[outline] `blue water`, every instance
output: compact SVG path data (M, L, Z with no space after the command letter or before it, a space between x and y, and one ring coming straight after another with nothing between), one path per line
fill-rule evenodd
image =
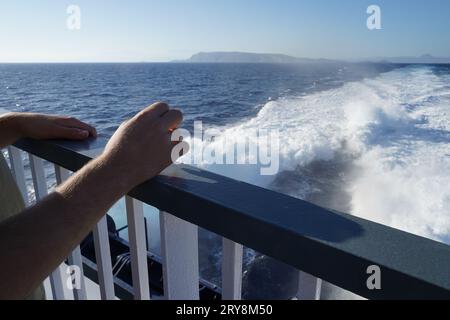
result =
M202 120L206 126L219 128L224 135L244 136L252 128L264 129L277 128L283 137L280 147L281 170L272 180L263 181L251 171L245 174L232 168L210 167L206 169L325 206L353 214L440 241L450 243L450 66L327 63L320 65L221 64L112 64L0 65L0 107L17 111L66 114L78 117L96 126L101 135L110 136L120 123L154 101L165 101L184 112L186 128L191 129L194 120ZM244 296L248 298L285 298L295 294L297 272L285 266L247 249L245 259ZM220 284L220 238L203 231L200 235L200 260L203 277ZM120 228L126 222L120 205L111 212ZM153 219L153 233L158 235L157 221L147 208L147 216ZM326 297L333 297L337 292L330 287L325 292ZM157 240L153 249L158 250Z
M173 106L183 110L187 128L192 124L193 120L202 120L209 125L220 125L229 124L255 115L268 100L290 95L305 94L338 86L348 81L376 75L381 71L390 70L392 66L382 65L360 65L342 64L296 66L292 65L222 64L60 64L53 65L39 64L26 65L22 64L11 65L0 64L0 106L17 111L47 112L71 114L96 125L101 134L112 134L119 124L142 108L157 100L168 102Z

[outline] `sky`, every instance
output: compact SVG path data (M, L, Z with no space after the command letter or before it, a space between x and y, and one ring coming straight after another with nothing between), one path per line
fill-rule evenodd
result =
M299 57L341 59L358 59L378 57L417 56L428 54L440 57L450 57L450 1L442 0L218 0L12 0L1 0L0 5L0 62L119 62L168 61L176 59L185 59L198 52L217 51L237 51L267 53L281 53ZM367 25L367 7L374 4L381 8L381 30L368 30ZM67 26L69 4L80 7L80 30L70 30Z

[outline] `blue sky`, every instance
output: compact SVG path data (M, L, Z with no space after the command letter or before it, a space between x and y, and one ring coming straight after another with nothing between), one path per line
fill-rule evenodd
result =
M301 57L347 59L389 56L415 56L429 53L438 56L450 57L450 1L436 0L225 0L1 0L0 5L0 62L7 62L150 61L163 61L184 58L201 51L236 51L282 53ZM366 8L372 4L380 5L382 12L382 30L369 31L366 26ZM81 10L81 31L69 31L66 26L67 6L77 4Z

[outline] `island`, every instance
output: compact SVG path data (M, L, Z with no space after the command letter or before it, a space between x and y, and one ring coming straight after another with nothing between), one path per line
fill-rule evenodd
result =
M190 58L186 60L178 60L172 62L185 63L303 63L326 62L331 62L331 60L321 59L298 58L283 54L256 53L238 52L202 52L195 54Z

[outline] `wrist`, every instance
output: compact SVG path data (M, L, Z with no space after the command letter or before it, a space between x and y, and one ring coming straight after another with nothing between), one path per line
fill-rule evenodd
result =
M114 155L105 152L93 161L93 165L102 177L104 177L105 181L109 181L110 184L114 189L117 193L122 195L126 194L130 191L137 185L136 180L133 176L132 172L130 172L130 168L124 163L115 159Z
M11 112L4 115L0 116L0 125L9 136L14 137L14 140L17 140L23 137L23 131L21 123L21 113Z
M63 184L56 189L66 200L70 201L72 206L81 206L102 208L98 210L99 214L108 209L122 197L132 189L124 178L122 172L118 172L111 164L105 156L101 155L90 162Z

